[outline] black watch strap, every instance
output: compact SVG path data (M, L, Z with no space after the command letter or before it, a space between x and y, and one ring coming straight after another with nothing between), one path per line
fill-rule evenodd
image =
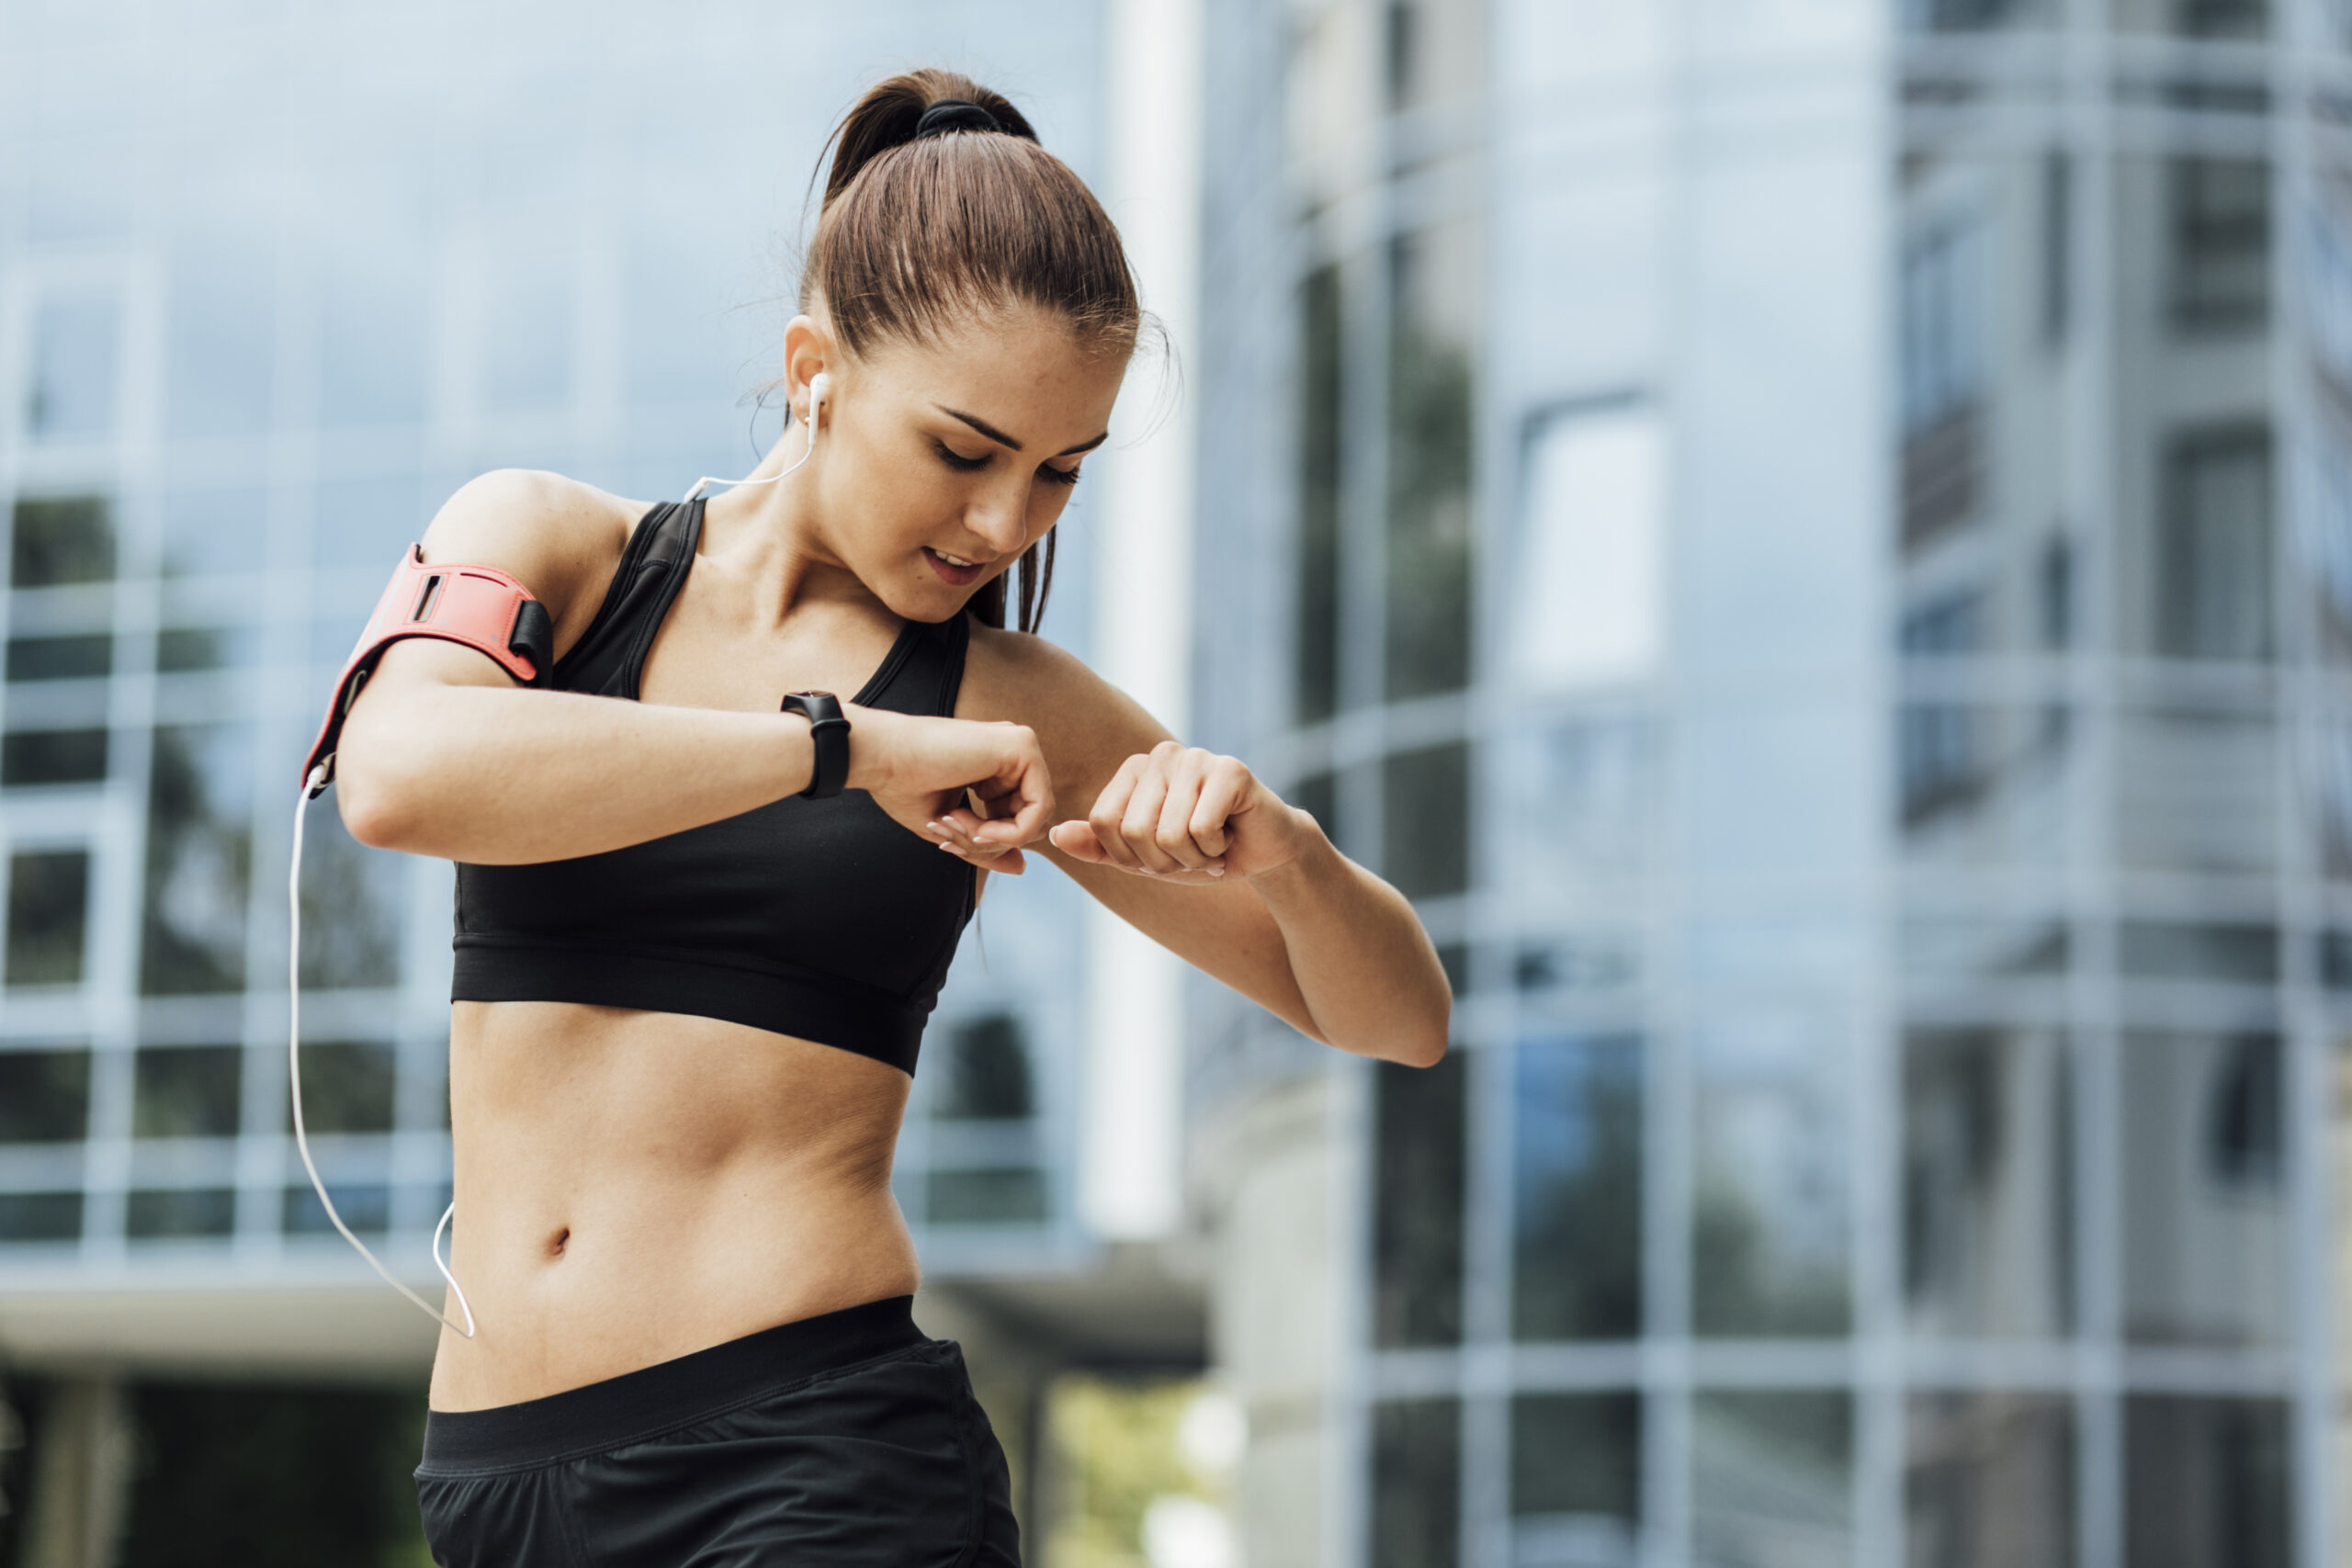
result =
M839 794L844 786L849 770L850 724L834 694L821 690L789 693L782 698L781 711L799 714L809 719L814 757L811 783L799 795L808 799L826 798Z

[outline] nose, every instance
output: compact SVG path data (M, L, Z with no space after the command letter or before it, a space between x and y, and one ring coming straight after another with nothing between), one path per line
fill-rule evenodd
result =
M1015 553L1026 545L1026 532L1024 512L1016 500L999 500L989 502L974 504L967 510L965 523L973 534L987 544L993 553L1000 555Z

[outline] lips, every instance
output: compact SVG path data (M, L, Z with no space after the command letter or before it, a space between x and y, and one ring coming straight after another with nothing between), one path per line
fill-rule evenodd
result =
M928 566L944 581L953 586L967 586L978 581L985 569L983 562L968 562L960 564L927 546L922 550Z

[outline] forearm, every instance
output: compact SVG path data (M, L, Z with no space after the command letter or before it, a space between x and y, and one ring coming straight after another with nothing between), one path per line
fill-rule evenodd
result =
M1433 948L1410 904L1390 886L1349 861L1317 831L1297 857L1250 879L1282 932L1294 980L1319 1033L1330 1043L1346 1051L1414 1066L1430 1066L1444 1055L1450 1025L1451 991Z
M576 694L474 686L436 686L414 691L368 693L346 726L337 766L343 815L356 836L376 846L477 863L526 863L603 852L737 815L805 788L812 774L813 752L806 722L787 716L651 705Z

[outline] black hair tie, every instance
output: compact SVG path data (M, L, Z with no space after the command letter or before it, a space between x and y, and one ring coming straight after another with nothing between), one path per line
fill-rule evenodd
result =
M914 133L914 140L953 131L1001 131L1002 128L995 117L983 107L965 100L946 99L931 103L918 120Z

